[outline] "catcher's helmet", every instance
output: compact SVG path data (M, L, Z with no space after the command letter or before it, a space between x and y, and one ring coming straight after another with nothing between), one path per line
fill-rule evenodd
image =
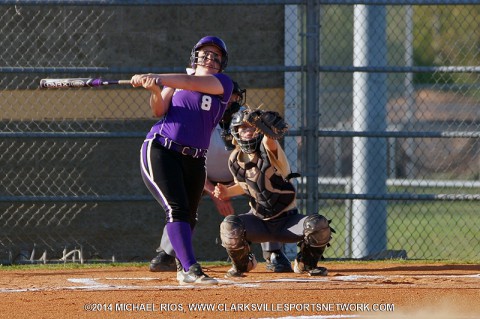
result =
M220 68L219 72L223 72L226 67L228 62L228 54L226 45L223 40L217 37L213 36L205 36L198 41L193 48L191 52L190 63L191 61L191 67L194 68L198 62L198 52L203 46L212 45L217 47L222 53L222 58L220 62Z
M231 133L235 140L235 141L239 146L243 152L248 153L252 153L256 152L259 148L264 135L260 133L256 133L251 139L247 140L241 139L238 131L239 127L245 123L244 119L250 111L247 107L241 107L239 111L233 114L230 126Z

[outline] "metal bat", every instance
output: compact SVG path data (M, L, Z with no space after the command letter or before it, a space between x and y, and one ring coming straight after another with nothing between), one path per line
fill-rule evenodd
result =
M40 88L69 88L92 87L97 87L109 85L120 84L120 85L131 84L130 80L107 80L99 78L66 78L62 79L40 79Z

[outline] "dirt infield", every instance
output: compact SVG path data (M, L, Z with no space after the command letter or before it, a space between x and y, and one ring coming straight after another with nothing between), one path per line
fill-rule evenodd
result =
M9 270L0 268L0 318L223 318L433 318L478 318L480 313L480 265L434 263L430 264L381 262L360 263L340 262L325 262L330 272L327 277L312 277L295 274L274 274L266 271L263 263L244 278L233 280L222 279L227 266L210 266L204 267L208 274L221 279L219 286L208 287L178 286L174 273L150 273L146 267L114 267L50 270L39 269L33 266L31 270Z

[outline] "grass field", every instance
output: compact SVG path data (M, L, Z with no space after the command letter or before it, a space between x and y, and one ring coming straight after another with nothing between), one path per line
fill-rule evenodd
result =
M117 268L125 268L148 269L149 263L147 262L114 262L110 263L104 262L99 263L93 262L88 262L81 264L78 262L65 262L67 263L45 264L19 264L4 266L6 265L0 265L0 272L18 271L23 272L27 272L33 270L46 270L50 271L61 270L93 270L97 269L106 270L114 270ZM346 261L342 260L327 260L328 266L355 265L359 267L363 265L367 266L373 264L387 267L393 264L398 266L399 265L411 266L428 264L433 266L438 265L470 265L479 265L479 263L472 261L468 262L455 260L415 260L393 259L387 260L370 261L364 260L350 260ZM229 267L232 265L228 262L222 261L206 261L200 263L205 267Z
M461 201L454 202L444 201L431 202L427 201L403 201L399 202L389 202L387 210L387 250L406 250L408 259L429 259L433 260L446 259L451 259L467 261L480 261L480 239L478 235L480 227L480 211L477 203ZM331 247L326 252L326 257L347 257L345 251L347 234L346 229L346 209L344 203L337 201L327 201L322 207L320 213L332 220L332 224L336 231Z

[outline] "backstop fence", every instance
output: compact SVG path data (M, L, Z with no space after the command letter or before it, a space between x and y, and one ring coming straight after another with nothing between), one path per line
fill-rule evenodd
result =
M140 177L138 153L145 134L156 120L150 113L148 91L127 86L73 89L39 89L41 78L101 77L107 79L130 79L133 74L185 72L192 46L204 35L217 35L226 41L230 59L226 72L247 90L247 105L280 111L291 127L283 144L293 170L303 175L296 182L301 213L318 212L330 218L336 231L326 258L387 258L480 260L480 6L475 0L396 0L200 1L135 0L63 1L7 0L0 3L0 127L0 259L2 263L102 260L146 260L154 255L164 222L162 210L149 194ZM220 218L206 196L200 208L195 246L198 258L219 260L227 257L217 241ZM238 213L248 210L243 199L238 197L236 207ZM291 254L295 247L287 246Z

